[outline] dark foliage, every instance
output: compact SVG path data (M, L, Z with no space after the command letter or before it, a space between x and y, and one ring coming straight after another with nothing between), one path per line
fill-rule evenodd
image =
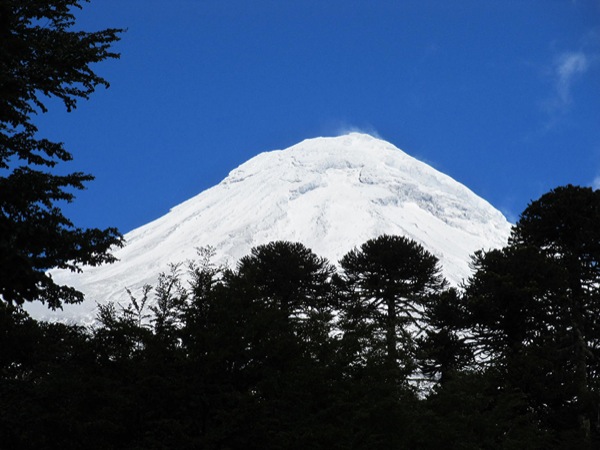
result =
M442 449L596 449L598 436L595 421L598 397L595 318L599 313L596 302L593 244L565 245L559 232L549 241L536 236L547 216L527 212L516 226L509 247L475 255L474 274L463 290L447 289L438 273L437 260L409 239L387 236L369 241L343 258L340 272L299 243L275 242L255 248L233 270L211 265L211 249L200 250L200 261L172 267L154 287L131 293L129 306L102 306L94 328L38 323L13 304L0 303L0 442L8 448L189 449ZM568 187L542 197L544 215L556 208L563 196L572 196L574 230L585 230L591 191ZM392 300L398 314L392 328L387 317ZM389 355L391 332L396 350L393 360ZM582 347L585 351L585 376L582 381ZM584 239L595 239L593 230L586 230Z
M439 293L446 283L441 276L437 259L416 242L401 236L384 235L366 242L358 249L352 250L339 261L344 271L344 281L347 297L341 306L345 329L358 337L363 332L367 332L367 339L363 340L361 354L383 355L388 370L404 372L404 378L414 370L414 351L417 335L423 331L425 305L429 296Z
M109 48L118 38L119 30L111 29L95 32L74 31L73 8L80 8L83 0L53 0L39 1L1 0L0 5L0 130L0 274L0 299L15 304L37 300L45 302L52 308L83 300L83 294L69 287L57 285L45 271L54 267L78 270L83 264L96 265L115 260L108 251L112 245L121 245L121 237L116 229L84 229L76 227L61 211L60 203L73 201L75 190L81 190L93 176L77 172L61 176L54 168L57 164L71 160L72 156L61 143L39 137L32 119L39 112L46 113L48 100L53 97L63 102L68 111L75 108L79 99L87 99L99 85L108 86L108 82L93 72L91 66L95 63L119 56Z
M600 192L587 188L564 186L551 191L529 205L514 228L508 248L476 255L475 266L477 271L467 287L465 299L469 315L466 330L473 338L473 346L496 376L499 392L514 392L522 398L522 406L533 422L549 433L560 448L590 448L596 446L599 438L598 409L598 367L600 329L598 325L599 295L600 230L597 225L600 218Z

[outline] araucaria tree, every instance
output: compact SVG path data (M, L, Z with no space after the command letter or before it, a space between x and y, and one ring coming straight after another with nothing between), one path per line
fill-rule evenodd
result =
M593 433L597 439L600 430L599 415L600 349L600 326L597 315L600 303L600 191L570 185L554 189L529 205L516 225L511 240L513 246L528 246L537 248L551 261L560 266L564 271L566 297L557 308L566 321L564 332L571 345L563 350L572 354L574 370L573 400L577 407L579 426L585 441L589 443Z
M571 445L575 448L596 448L600 439L600 406L600 325L598 319L600 300L600 191L569 185L552 190L528 206L513 229L508 248L477 254L475 261L476 272L466 289L466 307L469 312L468 334L472 337L475 349L498 378L498 393L510 394L519 399L519 408L531 416L530 421L562 445Z
M94 179L91 175L77 172L59 176L53 169L58 163L71 160L72 156L62 144L38 136L38 130L32 119L38 112L47 112L46 99L54 97L63 102L69 112L75 108L79 99L87 99L97 86L108 86L107 81L93 72L91 65L118 56L110 47L116 41L121 30L109 29L95 32L75 31L73 9L79 9L86 0L49 0L41 1L1 0L0 5L0 300L16 304L39 299L53 308L83 300L83 294L70 287L57 285L46 272L48 268L57 267L77 271L83 264L96 265L114 260L109 251L112 246L121 244L121 237L116 229L84 229L76 227L61 211L59 203L73 201L74 191L84 189L84 183Z
M423 319L428 297L441 291L446 284L440 272L437 258L426 250L419 244L403 236L383 235L366 242L359 248L353 250L344 256L340 262L343 269L347 288L353 293L342 309L345 321L349 329L368 331L367 352L381 355L385 366L393 371L400 369L408 376L414 369L414 354L417 336L423 329Z

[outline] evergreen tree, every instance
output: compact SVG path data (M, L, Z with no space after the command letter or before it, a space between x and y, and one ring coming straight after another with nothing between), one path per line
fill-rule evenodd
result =
M421 372L432 382L446 383L462 370L472 364L473 356L471 350L468 345L463 331L465 324L465 311L458 291L453 288L428 297L424 310L424 321L427 325L423 335L419 337L418 342L417 358Z
M372 338L367 344L371 352L382 353L387 368L393 372L400 367L405 375L412 373L415 367L415 339L424 329L424 309L428 301L427 297L440 292L446 283L441 276L437 258L424 249L421 245L405 237L384 235L366 242L358 249L353 249L340 260L347 288L352 294L343 305L343 316L350 333L367 334L372 333Z
M550 331L561 327L561 316L555 305L560 304L564 297L563 285L564 273L559 266L551 263L538 249L531 247L508 247L503 249L476 253L473 262L475 273L468 283L465 297L470 333L474 339L475 351L480 361L490 360L495 362L508 360L523 351L544 341Z
M513 231L510 244L517 247L530 246L539 249L549 259L564 269L566 296L563 303L557 306L567 321L564 331L570 337L574 368L575 382L573 399L577 404L579 425L585 440L589 443L600 436L599 410L600 358L600 325L597 319L600 308L600 217L600 191L587 188L569 185L554 189L529 205L521 216Z
M244 299L244 329L238 329L245 340L244 352L247 362L245 374L251 382L248 403L261 406L254 410L264 427L255 427L253 440L269 448L332 448L335 436L323 425L331 422L331 378L330 363L332 356L329 339L332 326L332 300L329 281L334 273L333 266L300 243L278 241L253 248L251 254L241 259L236 272L225 281L234 296Z
M476 272L467 287L465 299L470 323L466 333L471 335L479 358L495 375L498 395L517 395L522 399L522 413L530 416L532 422L554 434L558 449L567 446L585 448L595 445L598 435L598 367L600 329L597 319L599 309L599 286L600 232L597 227L600 217L600 192L587 188L564 186L551 191L529 205L514 228L507 248L477 255L475 261Z
M508 247L503 249L477 253L474 260L475 274L469 281L463 298L468 315L464 334L468 336L480 368L486 375L488 400L492 405L500 404L510 408L514 417L512 421L532 430L538 429L538 437L545 443L547 436L545 430L563 445L574 439L570 432L575 424L569 422L568 417L572 414L573 356L569 348L569 336L565 333L567 325L562 307L565 299L564 272L561 267L549 260L538 249L531 247ZM510 420L501 425L508 430L513 426ZM539 443L527 442L530 446L546 447Z
M80 8L84 0L58 0L38 1L4 0L0 3L0 127L0 287L0 297L6 302L20 304L26 301L42 300L55 309L63 303L81 302L83 294L70 287L57 285L45 271L53 267L77 270L84 264L95 265L115 260L109 252L112 245L120 245L121 237L116 229L84 229L76 227L60 210L60 203L73 201L73 190L80 190L92 176L78 172L60 176L52 169L59 163L69 161L72 157L62 144L38 136L33 117L39 112L47 112L47 98L55 97L63 102L69 112L75 108L79 99L87 99L98 85L108 86L107 81L93 72L91 66L106 59L119 57L109 48L118 39L119 29L108 29L95 32L75 31L73 8Z
M255 295L268 307L272 307L282 312L287 319L301 321L315 312L330 309L330 305L327 298L328 288L328 281L334 273L334 268L328 261L316 255L302 244L284 241L277 241L253 248L250 255L244 257L238 262L237 275L253 287Z
M422 428L419 402L415 385L408 380L417 373L416 352L417 338L425 332L425 309L429 297L439 294L444 285L437 259L415 242L404 237L384 235L369 241L345 255L340 262L343 270L340 305L340 326L343 334L338 355L344 364L341 384L345 388L340 400L353 407L347 411L347 428L352 448L419 448L418 437Z

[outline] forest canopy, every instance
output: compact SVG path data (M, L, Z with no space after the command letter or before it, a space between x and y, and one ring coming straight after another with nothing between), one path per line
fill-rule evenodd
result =
M117 229L81 229L59 209L94 177L80 172L58 175L55 168L73 158L62 144L39 136L33 117L48 110L48 98L59 99L69 112L107 81L92 70L93 64L120 56L112 48L122 30L76 31L74 13L86 0L0 0L0 372L0 447L19 449L382 449L593 449L600 445L600 191L568 185L556 188L530 204L521 215L505 248L475 253L472 277L458 290L444 281L438 259L418 243L403 236L380 235L347 252L337 266L298 242L277 241L256 247L232 269L213 264L209 247L194 261L172 266L156 284L131 293L128 305L100 305L95 326L39 322L28 316L22 304L40 300L52 308L84 300L82 291L56 284L47 270L55 267L74 270L115 260L109 251L123 242Z
M299 243L279 241L256 247L232 269L212 264L208 247L197 261L172 266L155 286L131 293L130 304L100 306L95 327L36 322L11 303L0 303L0 395L4 402L0 414L0 441L14 448L203 448L211 449L284 448L499 448L596 448L599 442L598 287L598 191L565 185L532 202L520 217L505 248L474 254L474 273L461 289L450 288L442 279L438 260L419 244L405 237L382 235L348 252L337 267Z

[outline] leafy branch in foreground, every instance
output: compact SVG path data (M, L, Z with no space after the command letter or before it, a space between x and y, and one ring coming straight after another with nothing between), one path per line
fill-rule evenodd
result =
M108 87L108 82L92 70L92 64L120 57L110 48L119 38L120 29L109 29L93 32L72 30L76 20L72 9L80 9L85 0L57 0L39 1L3 0L0 4L0 119L0 274L0 299L15 305L38 300L46 303L53 309L61 307L62 303L75 303L83 300L83 294L71 287L57 285L46 270L54 267L79 271L83 265L96 265L113 262L114 258L110 253L111 248L122 245L122 237L115 228L99 229L83 229L76 226L62 213L59 204L74 200L74 191L83 189L85 183L94 179L91 175L78 172L60 176L53 171L57 164L71 160L72 156L61 143L37 136L38 130L32 119L36 114L48 112L47 102L51 97L61 100L68 111L73 111L79 99L88 99L98 86Z

